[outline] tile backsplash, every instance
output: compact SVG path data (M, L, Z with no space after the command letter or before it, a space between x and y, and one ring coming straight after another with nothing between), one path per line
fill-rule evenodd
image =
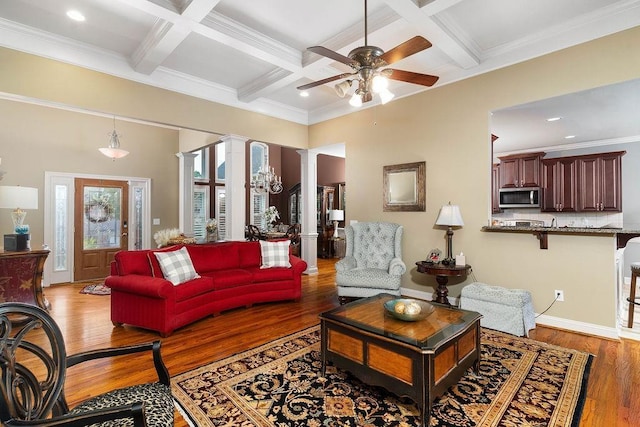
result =
M492 215L492 224L494 221L513 220L535 220L544 221L545 226L550 226L554 217L556 220L556 226L561 227L567 226L572 227L602 227L623 228L623 214L618 212L617 213L601 212L557 213L553 213L541 212L537 210L522 208L524 209L509 209L502 213Z

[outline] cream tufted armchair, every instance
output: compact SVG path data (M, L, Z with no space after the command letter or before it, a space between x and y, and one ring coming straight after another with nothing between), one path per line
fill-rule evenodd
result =
M345 227L346 247L346 256L335 264L338 296L342 304L353 298L369 297L383 292L396 295L400 295L401 276L406 272L406 267L401 258L401 244L403 228L400 224L381 222L361 222Z

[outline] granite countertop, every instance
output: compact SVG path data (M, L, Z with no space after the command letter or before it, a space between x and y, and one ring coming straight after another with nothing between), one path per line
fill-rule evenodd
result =
M640 234L640 229L610 228L584 227L555 227L533 226L484 226L481 231L494 232L544 232L556 234L600 234L604 235L627 234Z

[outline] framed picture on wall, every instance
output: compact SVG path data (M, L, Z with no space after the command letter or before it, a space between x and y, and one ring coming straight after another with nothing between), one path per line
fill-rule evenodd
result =
M425 196L426 162L416 162L403 164L383 166L383 211L425 211Z

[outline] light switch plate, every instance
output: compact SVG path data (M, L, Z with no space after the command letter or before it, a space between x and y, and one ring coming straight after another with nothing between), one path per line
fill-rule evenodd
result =
M160 225L160 219L158 218L153 218L153 225Z

